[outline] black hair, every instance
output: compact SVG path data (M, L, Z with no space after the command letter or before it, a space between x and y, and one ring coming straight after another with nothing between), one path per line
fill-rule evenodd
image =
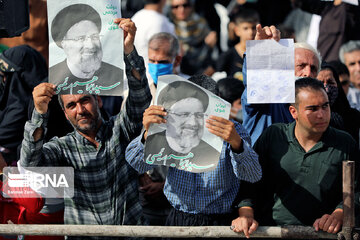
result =
M219 90L216 81L214 80L210 77L203 74L199 74L201 75L194 75L188 79L190 81L202 87L216 95L219 95Z
M307 78L301 78L295 81L295 103L291 105L293 105L296 107L297 107L299 102L298 95L302 89L309 89L315 91L321 91L323 90L326 95L326 92L324 86L322 82L316 79L309 77L305 77Z
M236 24L240 24L246 22L254 23L258 23L260 22L260 18L259 14L256 10L249 8L245 8L241 7L237 9L230 15L230 21L234 22Z
M161 0L143 0L144 5L151 4L157 4L161 2Z
M345 75L350 75L349 71L346 65L341 62L342 61L338 61L334 60L336 61L331 61L327 64L331 65L334 68L338 75L347 74Z
M227 77L222 79L217 82L217 84L219 91L219 96L230 103L233 104L233 102L240 98L245 88L243 82L235 78L231 77Z

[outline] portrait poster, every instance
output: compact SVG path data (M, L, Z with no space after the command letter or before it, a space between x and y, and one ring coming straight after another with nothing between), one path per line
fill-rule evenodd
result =
M145 144L145 156L144 161L149 164L167 166L190 172L197 173L210 171L215 169L218 163L223 144L223 139L209 132L205 125L206 119L211 115L213 115L229 119L231 104L220 98L209 91L177 75L165 75L159 77L155 101L155 105L159 105L164 107L167 113L165 118L167 122L164 124L152 124L149 129L147 138Z
M85 94L108 95L122 95L124 86L124 76L125 66L123 56L123 31L114 23L114 19L121 17L121 0L47 0L48 20L49 44L49 82L57 86L55 90L57 94Z

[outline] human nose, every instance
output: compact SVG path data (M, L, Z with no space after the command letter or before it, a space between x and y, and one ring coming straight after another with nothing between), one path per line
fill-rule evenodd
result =
M310 66L306 66L302 69L302 73L301 76L304 77L310 77L311 73L311 67Z
M196 114L191 113L188 117L186 121L188 124L195 125L197 124L197 119L195 115Z
M79 114L83 113L85 109L83 105L81 103L77 103L76 108L77 113Z
M355 68L357 72L360 72L360 61L355 64Z
M321 109L317 112L317 116L319 119L323 119L324 118L326 114L326 110L322 109Z
M83 45L87 47L94 47L95 45L95 43L93 39L89 36L85 37L85 38L83 42Z

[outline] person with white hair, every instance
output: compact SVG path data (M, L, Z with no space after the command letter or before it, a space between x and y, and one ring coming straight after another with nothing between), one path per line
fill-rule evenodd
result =
M347 95L351 107L355 108L360 111L360 40L356 41L350 41L342 45L339 52L339 57L342 63L346 65L349 71L350 75L350 81L351 83Z
M289 123L294 121L289 111L289 103L255 104L249 104L247 100L247 78L246 57L244 57L243 74L243 80L245 87L241 100L243 108L243 125L250 135L253 144L265 129L274 123ZM306 43L295 43L295 74L296 78L311 77L315 79L320 69L321 59L319 52L310 45ZM280 38L280 31L273 26L266 26L262 28L259 23L256 28L257 32L254 40L273 39L279 42Z

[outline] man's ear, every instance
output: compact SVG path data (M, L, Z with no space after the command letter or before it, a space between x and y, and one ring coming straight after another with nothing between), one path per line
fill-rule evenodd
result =
M103 104L101 97L98 95L97 94L96 99L98 103L98 107L101 108L102 108Z
M295 106L291 105L289 106L289 110L294 120L297 120L298 116L297 110Z
M182 56L178 55L175 57L175 58L173 66L173 69L177 68L180 64L182 59Z

